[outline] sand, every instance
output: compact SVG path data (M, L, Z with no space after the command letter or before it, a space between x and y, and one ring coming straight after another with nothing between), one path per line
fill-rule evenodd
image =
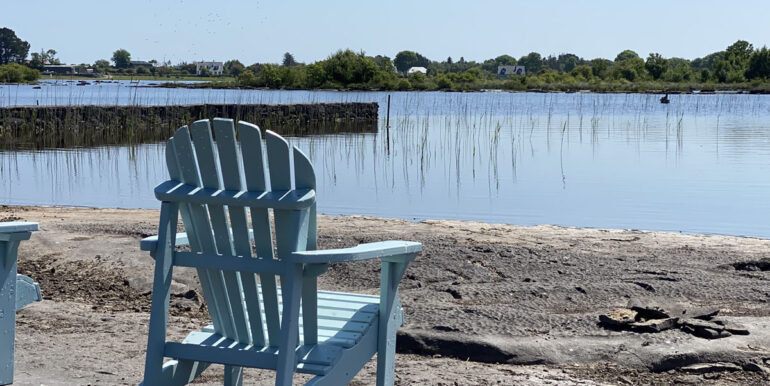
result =
M770 241L764 239L621 230L583 229L548 226L527 227L454 221L412 222L382 218L319 216L319 247L335 248L388 239L418 240L424 244L424 251L410 267L399 287L407 321L399 333L396 375L398 385L591 384L764 384L770 381L770 271L743 269L741 263L761 260L770 254ZM135 210L8 206L0 208L0 221L22 220L40 222L40 229L19 249L19 271L39 281L44 299L17 312L16 384L22 385L136 384L142 379L153 264L148 254L139 250L139 239L157 232L158 210ZM646 303L676 303L684 307L718 307L724 319L745 325L751 334L712 340L695 337L679 330L645 333L609 330L598 324L598 315L626 305L631 298ZM195 273L188 269L176 269L169 334L176 339L208 322L207 314L200 298ZM333 265L319 280L320 288L365 293L378 293L379 264L373 261ZM735 363L743 370L728 372L714 366L697 374L682 367L700 363ZM248 371L245 384L273 384L271 371ZM375 364L371 361L351 384L366 385L375 383ZM198 383L221 384L222 373L212 367Z

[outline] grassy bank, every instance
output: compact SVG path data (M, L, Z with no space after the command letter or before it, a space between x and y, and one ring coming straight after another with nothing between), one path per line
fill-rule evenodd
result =
M24 148L38 149L161 142L169 138L176 129L195 120L212 117L221 117L258 123L262 129L275 131L283 135L294 136L348 132L377 131L378 107L377 103L317 103L313 104L270 105L258 104L216 104L149 106L37 106L0 108L0 134L1 148L9 150Z

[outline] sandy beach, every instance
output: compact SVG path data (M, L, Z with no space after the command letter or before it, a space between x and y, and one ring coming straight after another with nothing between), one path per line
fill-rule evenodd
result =
M417 240L425 247L400 284L400 295L406 314L406 323L399 333L396 378L397 385L630 384L767 384L770 380L770 272L752 264L770 256L770 240L751 238L621 230L584 229L549 226L528 227L455 221L409 221L376 218L319 216L319 248L335 248L388 239ZM139 248L139 239L157 233L158 210L137 210L1 206L0 221L38 221L41 229L19 248L19 272L39 281L44 299L17 312L15 385L107 385L137 384L142 378L154 260ZM749 334L706 340L675 328L653 334L616 330L599 325L599 316L626 305L631 301L647 304L675 304L687 308L717 308L722 319L745 326ZM169 333L177 339L209 321L193 269L175 269ZM365 293L378 293L379 264L374 261L332 265L319 282L320 288ZM272 384L272 372L247 370L245 384ZM371 361L351 384L364 385L374 384L376 365ZM197 384L222 384L222 372L215 367L207 371Z

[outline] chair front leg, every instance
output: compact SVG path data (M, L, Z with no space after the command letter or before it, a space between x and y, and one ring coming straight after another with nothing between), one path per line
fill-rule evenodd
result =
M17 269L17 252L20 241L30 239L31 232L0 233L0 331L4 331L0 335L0 385L13 384L14 364L14 351L16 301Z
M276 372L276 386L291 386L294 372L295 372L297 363L296 350L299 340L299 313L302 288L302 264L295 264L291 271L281 277L281 282L283 302L283 308L281 326L281 337L279 343L279 349L278 362Z
M152 298L144 379L144 386L163 384L163 360L166 340L166 335L173 268L173 255L174 251L178 218L178 203L163 202L161 209L158 243L155 264L155 269Z
M229 386L243 386L243 371L242 367L236 366L225 365L224 381L224 385Z
M390 386L394 384L396 337L396 333L401 324L401 317L400 304L398 300L398 285L411 259L405 260L388 259L382 261L378 329L377 381L376 386Z

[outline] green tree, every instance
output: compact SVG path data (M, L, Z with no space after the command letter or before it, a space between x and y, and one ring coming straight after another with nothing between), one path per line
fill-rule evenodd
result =
M237 77L245 70L245 66L241 62L237 60L231 60L225 62L223 66L223 72L225 75Z
M43 69L43 66L47 64L52 65L56 65L61 64L60 60L54 56L58 53L55 50L51 49L46 50L42 49L40 53L32 53L30 62L29 66L36 69Z
M713 68L715 76L719 82L730 82L732 83L745 81L744 75L748 67L750 57L753 51L753 46L746 41L738 40L727 48L723 53L715 58Z
M248 70L244 70L237 76L238 84L242 86L255 86L257 82L257 78L252 71Z
M504 54L492 59L485 60L482 64L482 69L491 73L496 74L498 66L505 65L516 65L517 63L516 59L508 55Z
M624 50L616 56L614 62L618 63L619 62L635 59L640 58L638 54L635 51L631 50Z
M625 79L632 82L637 81L643 73L645 68L645 61L639 57L637 53L631 50L624 50L616 56L612 70L613 78L616 79Z
M27 56L30 46L28 42L24 41L17 37L14 31L8 28L0 28L0 64L17 63L22 64Z
M770 51L765 45L761 48L753 52L749 59L748 66L745 76L750 79L758 79L756 78L766 79L770 79Z
M648 72L655 80L659 79L668 68L668 61L662 57L659 53L650 53L645 63L645 67Z
M390 74L396 73L396 68L390 58L386 56L377 55L373 59L380 71Z
M710 70L713 69L713 65L715 60L725 52L720 50L720 52L716 52L708 55L702 58L697 58L692 61L691 64L692 67L698 69L706 69Z
M94 69L98 72L103 72L101 73L108 71L110 67L110 65L109 61L102 59L95 61L93 65Z
M505 54L504 54L495 58L494 60L497 65L515 65L517 64L517 60L513 57L509 55Z
M401 51L395 57L393 61L395 66L398 71L405 74L408 69L415 66L418 61L418 54L412 51Z
M212 72L207 68L205 67L201 67L198 75L201 77L210 77L212 76ZM145 67L140 67L137 69L142 69Z
M114 52L112 56L112 60L116 68L128 68L130 64L131 55L127 50L123 49L119 49Z
M593 75L592 68L586 65L578 65L570 71L570 74L578 80L584 81L588 81L592 79Z
M543 63L542 58L540 54L536 52L532 52L522 57L518 61L518 65L521 65L525 66L525 70L528 75L534 75L540 72L543 67Z
M451 89L455 88L453 83L446 74L440 74L442 75L438 75L435 79L435 82L438 88L444 90Z
M197 73L197 69L195 64L193 63L183 63L185 62L178 64L177 67L180 71L181 72L185 74L194 75Z
M606 79L609 74L609 71L613 65L613 62L607 59L597 58L590 61L589 64L591 68L593 75L594 76L602 79Z
M373 59L365 56L363 52L357 54L350 50L340 50L328 58L323 63L323 68L328 80L338 83L344 86L351 84L365 84L372 80L378 69Z
M668 68L662 77L664 80L671 82L691 81L694 77L693 71L690 60L674 57L667 60L668 64Z
M265 64L259 74L258 73L259 84L270 88L280 88L282 84L281 74L277 66L270 64Z
M297 63L294 58L292 54L288 52L286 52L283 57L283 60L282 65L288 67L295 66Z

